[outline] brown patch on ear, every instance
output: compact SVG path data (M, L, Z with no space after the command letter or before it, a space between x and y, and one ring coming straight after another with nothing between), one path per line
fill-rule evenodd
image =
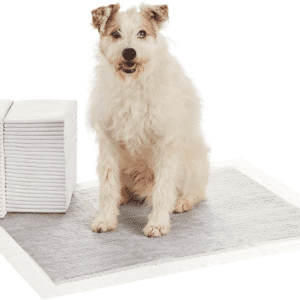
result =
M154 24L157 28L158 29L160 29L164 22L168 20L169 18L168 10L168 6L166 5L147 5L143 4L140 6L140 10L143 16L148 20Z
M154 22L152 22L143 15L142 16L142 29L146 31L147 36L149 35L155 38L156 38L156 29L153 23Z
M113 4L105 7L100 7L92 11L92 25L98 30L100 34L104 34L106 28L109 23L113 21L117 12L118 12L120 8L120 4L115 4L114 6Z

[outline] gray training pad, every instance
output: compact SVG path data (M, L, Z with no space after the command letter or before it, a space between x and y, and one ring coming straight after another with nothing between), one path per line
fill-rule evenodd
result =
M93 233L89 227L98 207L97 201L98 191L97 187L75 191L69 210L66 214L32 214L8 213L5 219L0 220L0 224L15 240L40 266L56 284L123 270L146 264L155 264L206 254L210 254L216 251L226 251L244 247L248 247L271 241L300 237L300 209L290 204L243 174L232 168L212 172L208 192L208 199L197 205L192 211L181 214L175 214L171 215L172 225L170 234L159 238L149 238L144 235L142 230L147 221L147 217L151 209L146 203L142 204L130 203L120 207L119 224L117 230L107 233Z

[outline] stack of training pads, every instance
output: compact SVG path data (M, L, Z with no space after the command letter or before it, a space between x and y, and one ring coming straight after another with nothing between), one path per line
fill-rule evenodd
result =
M4 154L3 139L3 124L5 116L12 104L12 101L6 100L0 100L0 218L2 218L5 216L6 212L5 190L5 170L4 166L5 166Z
M0 217L4 217L7 212L67 212L76 183L77 133L77 101L57 100L32 100L20 101L0 100L1 140L0 144L1 170L1 180Z

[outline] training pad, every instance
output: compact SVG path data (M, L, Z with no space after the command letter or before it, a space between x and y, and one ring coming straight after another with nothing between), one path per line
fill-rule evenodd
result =
M120 206L119 225L115 231L106 233L94 233L89 227L98 208L98 191L97 182L89 188L78 189L74 192L69 210L66 214L30 214L8 213L5 219L0 220L0 224L13 239L26 251L56 284L60 284L101 275L122 271L145 265L155 265L178 260L205 255L210 255L216 252L225 251L256 246L273 241L284 240L300 237L300 209L286 201L234 168L227 168L212 172L207 194L208 199L197 205L189 212L171 215L172 226L169 234L159 238L149 238L144 235L142 230L146 223L148 215L151 210L145 203L141 205L133 203Z
M25 100L21 101L15 101L13 104L14 109L9 111L5 119L6 124L12 123L13 126L20 126L24 123L27 123L29 127L32 125L38 127L36 123L47 126L51 125L50 123L56 123L65 122L66 117L71 111L72 106L69 104L73 101L60 101L38 100Z

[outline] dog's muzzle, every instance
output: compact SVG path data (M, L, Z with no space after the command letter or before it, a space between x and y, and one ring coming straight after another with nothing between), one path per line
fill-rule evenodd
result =
M122 55L125 60L124 65L123 63L122 71L127 74L131 74L135 72L136 68L136 64L133 62L131 61L136 57L136 53L135 49L131 48L126 48L122 51Z

